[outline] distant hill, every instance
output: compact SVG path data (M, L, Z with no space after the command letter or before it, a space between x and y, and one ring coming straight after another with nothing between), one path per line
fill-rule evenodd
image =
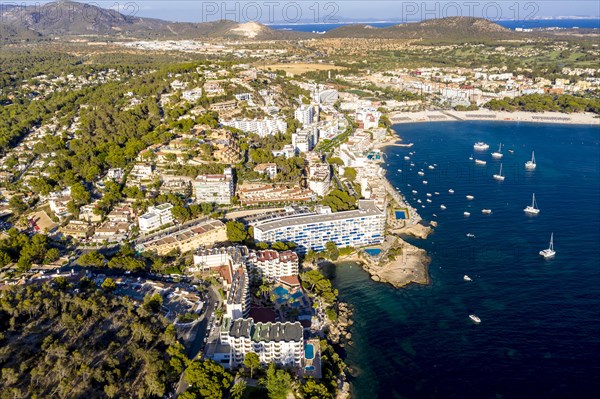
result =
M450 17L446 18L428 20L416 23L409 23L396 25L384 28L378 28L365 24L349 25L334 29L324 34L323 37L338 38L345 38L349 37L364 38L412 39L420 39L468 40L495 39L514 36L512 31L488 20L480 18L458 17Z
M244 24L226 20L201 23L191 23L171 22L157 19L128 16L114 10L101 8L93 5L68 1L58 1L39 6L2 6L0 10L2 21L0 28L0 36L7 37L32 38L36 37L57 36L105 35L132 38L186 38L221 37L263 39L292 39L311 36L310 34L299 32L273 30L261 24L251 22Z

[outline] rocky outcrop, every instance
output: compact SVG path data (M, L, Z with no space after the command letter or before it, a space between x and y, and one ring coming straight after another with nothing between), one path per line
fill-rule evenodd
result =
M392 230L392 233L399 234L410 235L420 239L426 239L433 230L429 227L419 224L411 225L397 229Z

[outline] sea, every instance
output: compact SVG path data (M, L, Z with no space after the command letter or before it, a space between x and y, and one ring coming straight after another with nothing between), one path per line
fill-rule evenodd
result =
M505 20L493 21L504 27L513 30L516 28L533 29L544 28L591 28L600 29L600 19L528 19L526 20ZM269 27L276 30L290 30L306 32L325 32L353 23L302 23L290 24L269 24ZM376 28L383 28L399 24L400 20L393 22L364 22ZM361 22L352 22L356 24Z
M438 226L426 240L408 240L427 250L431 257L431 285L413 285L399 289L372 281L359 265L347 261L335 267L334 283L340 293L340 299L355 306L352 345L347 347L346 360L353 370L352 389L355 398L596 398L600 389L600 128L592 126L477 121L394 125L404 143L415 143L411 148L389 146L385 151L387 177L427 221L438 221ZM556 258L545 261L538 252L548 247L553 232ZM529 217L523 210L531 201L534 192L541 213ZM523 164L531 158L533 150L537 165L535 171L526 171ZM489 143L490 150L474 151L473 144L479 141ZM490 156L501 144L503 159L495 160ZM499 172L502 163L505 182L495 181L492 176ZM487 161L486 166L476 166L469 157ZM482 321L477 326L469 317L476 314ZM481 214L483 208L492 210L492 215ZM422 178L416 173L421 169L426 173Z

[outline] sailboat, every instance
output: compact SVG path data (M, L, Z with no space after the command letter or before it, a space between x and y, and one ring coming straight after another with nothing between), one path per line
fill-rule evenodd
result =
M536 168L536 163L534 155L534 151L532 151L532 156L531 160L526 162L525 164L525 168L529 170L532 170Z
M504 181L505 180L505 176L502 175L502 163L500 166L499 174L495 174L494 173L493 178L500 181Z
M524 213L525 212L529 214L537 214L541 211L537 208L537 206L535 198L535 194L533 194L532 197L532 204L524 209Z
M500 143L498 151L491 154L493 158L499 159L503 157L503 154L501 152L502 147L502 143Z
M540 255L546 259L548 259L554 257L556 253L554 249L553 242L553 232L551 235L550 245L549 243L549 248L543 250L539 252Z

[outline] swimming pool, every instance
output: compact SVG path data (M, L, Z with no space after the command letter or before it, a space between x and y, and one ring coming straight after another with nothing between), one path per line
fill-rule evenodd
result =
M306 344L305 347L305 358L310 360L314 359L314 348L313 344ZM307 369L308 371L308 368Z
M290 294L289 293L289 292L285 287L281 286L277 286L273 291L276 296L282 297Z
M381 249L379 248L368 248L364 250L366 253L374 257L380 254L381 253Z
M306 366L305 369L307 371L313 371L315 370L315 366Z
M397 210L396 209L395 214L396 219L406 219L408 215L406 210Z

